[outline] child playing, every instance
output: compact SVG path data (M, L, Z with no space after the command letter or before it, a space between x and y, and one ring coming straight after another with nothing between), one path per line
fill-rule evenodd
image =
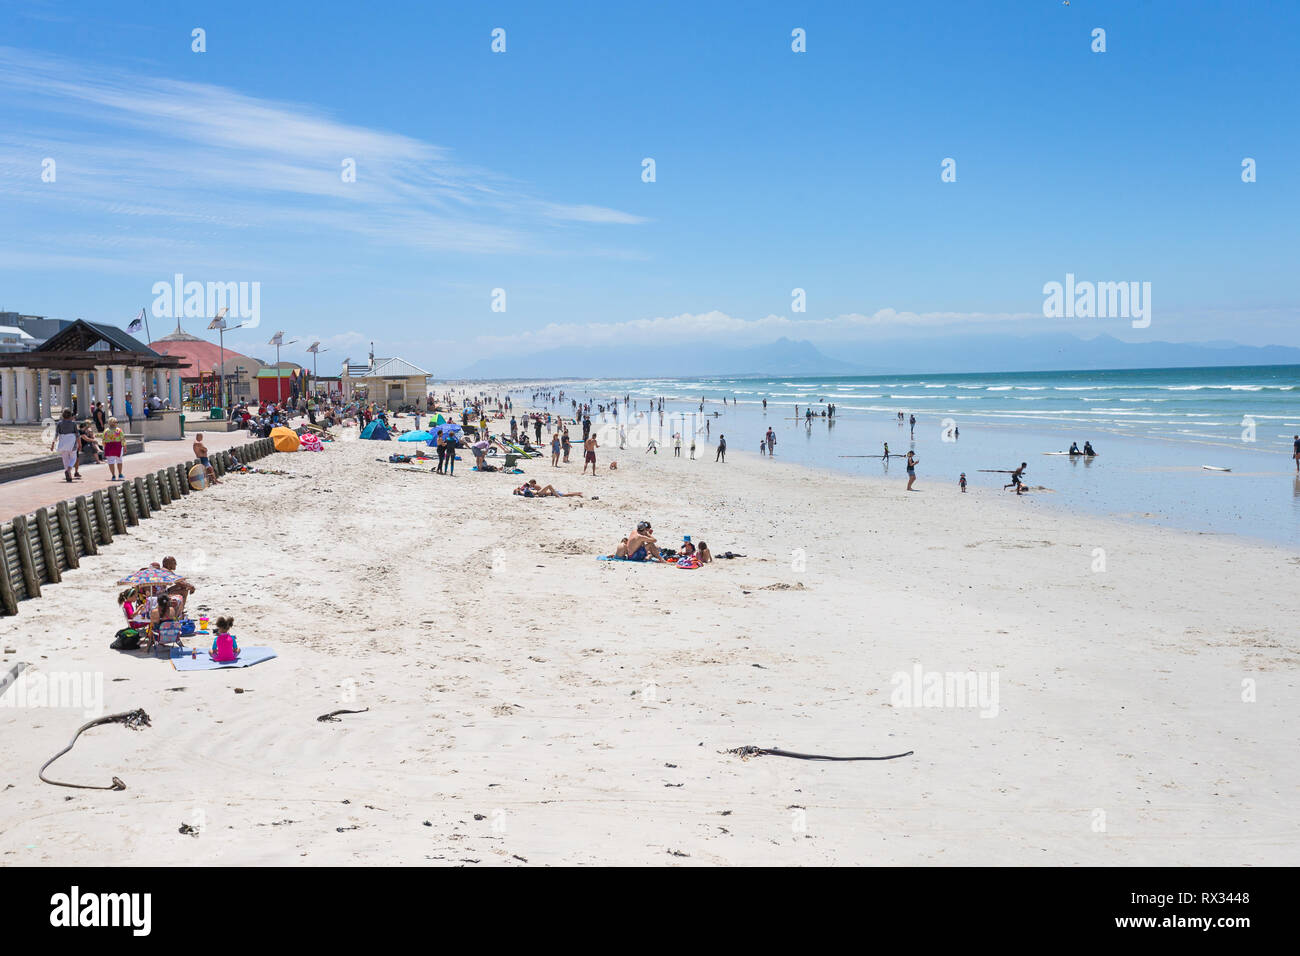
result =
M218 618L215 623L215 636L210 653L211 659L215 662L232 662L238 659L239 649L236 637L228 632L233 625L233 618L227 616Z
M966 493L967 489L967 479L965 473L961 473L959 480L959 485L962 493Z
M123 480L122 463L124 435L115 417L110 417L107 422L107 426L102 434L103 452L110 471L110 481L116 481Z

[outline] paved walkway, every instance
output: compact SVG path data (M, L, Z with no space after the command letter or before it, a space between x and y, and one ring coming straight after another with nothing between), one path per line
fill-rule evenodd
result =
M40 507L52 508L59 502L111 486L107 464L81 464L82 479L69 484L64 480L63 471L34 476L0 484L0 523L14 516L30 514ZM128 479L193 459L193 433L187 429L187 437L179 441L157 440L146 442L144 451L123 458L124 473ZM205 443L211 453L252 441L248 431L204 432Z

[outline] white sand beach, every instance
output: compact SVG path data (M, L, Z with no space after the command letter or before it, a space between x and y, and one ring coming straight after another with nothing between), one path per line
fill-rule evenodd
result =
M0 623L3 670L25 661L34 673L103 673L103 713L144 707L152 728L95 727L49 771L59 780L128 784L124 792L64 789L38 782L37 770L88 717L70 708L0 706L0 865L375 864L432 865L693 864L1295 864L1300 770L1291 758L1300 725L1300 639L1293 624L1299 556L1246 541L1067 516L1037 500L921 479L911 495L904 482L825 474L735 451L723 465L702 447L699 460L601 448L599 477L579 477L581 453L559 470L543 458L525 463L526 475L586 498L527 500L510 494L522 477L471 472L468 453L451 479L378 462L398 445L347 440L319 454L278 454L258 464L300 476L237 475L139 525ZM118 578L169 553L199 590L192 602L233 615L242 646L271 645L279 658L244 670L178 673L164 660L112 651ZM644 518L667 546L687 535L744 556L695 570L596 561ZM970 706L898 706L895 675L975 672L997 696ZM819 762L725 753L746 744L837 756L914 754L881 762ZM315 719L330 710L366 708L330 724Z

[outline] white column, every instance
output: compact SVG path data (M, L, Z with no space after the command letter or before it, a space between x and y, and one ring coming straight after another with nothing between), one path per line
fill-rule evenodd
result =
M50 395L50 377L49 370L45 368L37 369L37 380L38 384L37 391L40 406L37 411L37 416L41 419L54 417Z
M14 402L15 422L22 424L28 423L31 419L28 400L28 393L30 389L30 377L28 368L19 367L14 369L14 388L13 392Z
M133 410L137 418L143 418L145 405L144 389L145 383L144 368L135 365L131 370L133 405Z
M59 401L59 414L61 415L62 409L71 407L70 373L66 370L60 370Z
M124 431L126 426L125 405L126 390L125 373L125 365L109 365L112 376L112 407L111 416L117 418Z
M14 370L10 368L0 368L0 403L3 407L0 411L0 422L7 424L13 424L16 420L15 415L16 411L15 398Z
M107 366L97 365L94 370L94 380L95 402L105 402L105 413L110 414L107 402L108 391L107 384Z
M169 399L172 407L178 411L182 411L182 389L181 372L180 368L170 369L169 378Z

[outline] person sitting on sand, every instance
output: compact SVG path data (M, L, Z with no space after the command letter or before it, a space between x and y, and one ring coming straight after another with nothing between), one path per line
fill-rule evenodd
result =
M233 625L233 618L229 616L224 616L217 619L214 626L215 634L214 640L209 653L211 660L218 663L233 662L237 660L240 652L236 637L230 633L230 629Z
M710 563L714 560L706 542L701 541L698 548L697 555L699 561L702 565Z
M626 559L633 561L662 560L662 556L655 539L650 521L640 521L637 526L636 531L629 535L626 541Z
M613 554L607 557L618 558L622 559L627 557L627 543L628 539L625 537L621 539L620 543Z

